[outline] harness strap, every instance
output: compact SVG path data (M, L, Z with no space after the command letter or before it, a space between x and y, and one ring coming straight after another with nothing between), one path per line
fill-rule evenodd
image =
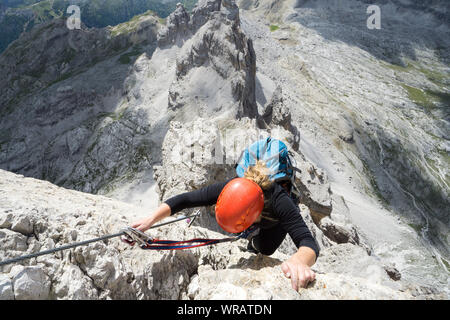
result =
M255 225L242 232L237 236L219 239L206 239L198 238L187 240L178 241L176 240L170 240L148 239L147 244L141 245L141 249L150 250L177 250L188 249L202 246L213 245L218 243L229 242L235 241L239 239L245 239L259 227Z
M146 245L141 246L142 249L151 250L177 250L193 248L202 246L211 245L224 242L229 242L234 241L238 239L236 236L231 238L217 239L193 239L181 241L171 240L159 240L157 239L149 240Z

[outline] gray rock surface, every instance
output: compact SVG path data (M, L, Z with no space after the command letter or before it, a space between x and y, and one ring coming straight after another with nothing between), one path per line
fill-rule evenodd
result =
M226 111L233 117L245 117L255 118L257 114L255 98L255 81L256 59L253 49L252 43L239 28L238 19L232 19L222 11L209 12L209 18L183 46L177 57L176 68L176 81L169 89L169 109L183 109L180 115L186 120L192 120L194 116L207 118ZM193 11L193 18L198 11ZM215 9L207 6L204 9ZM193 106L197 109L190 112Z
M38 266L29 266L25 267L21 266L14 266L9 275L12 279L12 286L14 289L14 300L41 300L48 299L50 290L50 283L46 274L42 268Z
M0 274L0 299L3 300L14 300L14 293L11 279L6 275L4 274Z
M210 117L220 113L229 118L248 116L255 117L257 113L254 95L255 58L251 42L240 30L238 14L230 14L238 9L233 2L225 4L217 11L206 2L204 7L199 3L196 13L205 17L203 28L197 23L198 30L187 25L190 16L181 5L170 17L164 29L151 13L114 27L103 29L84 29L73 32L64 27L63 21L54 21L42 30L38 29L16 41L0 58L1 69L11 77L33 70L35 61L52 61L52 65L45 66L42 77L36 74L41 84L35 88L21 85L6 91L1 98L6 107L2 109L0 141L1 147L0 161L2 168L43 179L74 189L103 194L113 192L120 187L151 183L153 165L160 163L160 148L171 119L192 120L199 116ZM38 33L42 33L38 47L45 47L55 40L55 56L47 57L42 48L33 61L28 53L22 60L15 54L27 46L34 46ZM161 35L168 27L169 35L186 36L183 43L163 45ZM65 62L66 71L62 77L58 71L64 50L72 52L69 62ZM83 53L84 60L72 46L95 50ZM32 91L22 94L16 90L27 87ZM24 112L29 104L34 106L31 112ZM15 81L5 79L5 88ZM25 157L26 153L36 153L37 157ZM180 30L185 22L189 32ZM18 65L13 73L11 65Z
M196 5L192 10L191 28L193 30L197 30L206 23L209 19L210 14L221 10L222 1L218 0L199 0Z
M158 45L161 46L171 45L190 35L190 29L189 27L190 17L182 4L178 3L176 9L167 17L165 26L159 31L158 36Z
M71 30L67 29L63 20L54 20L25 34L0 56L0 71L8 76L1 78L1 85L4 89L0 98L1 109L0 160L3 168L37 177L82 190L96 192L128 170L132 171L135 166L119 154L125 152L132 152L127 146L135 133L138 146L134 145L134 154L132 162L141 164L144 168L147 161L141 152L148 147L148 140L142 138L148 128L140 119L143 112L115 109L121 105L126 106L121 98L129 89L124 81L128 70L127 59L134 55L140 46L149 45L149 50L155 46L159 20L152 15L145 15L137 19L111 28ZM27 152L36 153L36 157L24 157ZM101 171L105 172L104 176L97 175ZM34 107L26 112L29 105Z

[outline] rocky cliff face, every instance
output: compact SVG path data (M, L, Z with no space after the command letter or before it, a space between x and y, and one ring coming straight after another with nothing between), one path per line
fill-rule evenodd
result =
M381 12L381 29L367 29L368 3L363 1L330 2L322 1L239 1L242 29L252 38L258 61L257 81L264 87L269 83L282 84L284 103L292 113L292 121L303 133L299 149L329 174L333 194L344 196L351 218L371 240L383 238L388 243L396 242L390 235L399 233L390 229L392 217L414 228L432 253L426 260L426 266L435 265L435 256L444 273L448 275L448 214L448 147L448 55L441 50L448 47L449 26L439 13L448 11L448 6L438 1L426 10L416 1L388 1L379 5ZM368 199L360 201L362 193L367 195L378 204L373 204Z
M229 112L229 117L256 116L256 105L254 95L255 57L250 40L240 31L236 7L229 9L225 6L219 11L207 13L207 9L197 10L193 13L195 23L189 28L190 37L182 39L183 32L178 22L181 16L189 16L181 5L168 19L168 24L161 30L159 20L152 16L144 16L113 28L68 30L60 19L21 38L3 54L0 63L3 72L9 76L2 81L5 90L2 96L1 162L5 169L48 180L64 186L90 192L109 192L116 184L133 180L137 174L151 170L151 166L159 162L159 149L170 119L193 119L197 117L210 117ZM164 44L171 34L179 40L180 47ZM198 20L213 16L202 29ZM24 157L24 152L37 154L35 159ZM28 47L41 48L36 52L26 51Z
M41 282L32 298L100 298L179 299L230 298L233 291L245 298L265 299L340 298L443 298L448 287L448 182L448 117L446 110L448 59L446 55L448 26L434 10L443 6L439 1L428 10L423 29L409 38L410 31L393 26L425 9L415 2L387 2L382 7L382 30L369 30L366 26L366 2L354 1L338 6L308 1L256 1L200 0L190 14L180 4L163 25L151 14L139 16L126 23L103 29L68 30L59 19L23 35L0 56L1 87L0 104L0 165L2 169L45 180L65 188L107 196L114 200L59 188L50 184L1 172L2 211L0 228L8 257L110 232L155 208L162 199L234 176L233 166L244 146L267 134L284 140L301 170L297 181L302 193L300 208L303 216L323 250L316 266L319 277L314 287L295 294L280 273L279 264L296 250L288 237L273 258L256 256L240 251L237 245L172 254L143 252L120 245L97 244L4 269L0 293L7 297L26 298L20 283ZM224 236L214 220L212 208L203 208L203 214L192 229L162 229L156 236L165 237ZM16 189L15 184L43 195L36 198ZM166 268L172 270L169 279L164 280ZM267 282L268 276L276 274L277 280ZM404 9L404 17L393 14ZM249 288L257 284L256 294Z
M132 158L145 163L142 151L148 143L140 137L149 129L139 119L135 120L142 111L137 110L130 112L122 108L126 93L133 79L127 78L129 63L139 52L145 52L144 45L155 43L159 23L158 19L150 15L113 28L98 30L94 29L68 30L63 20L56 20L25 35L2 55L0 64L3 72L8 77L2 78L2 90L1 158L5 168L87 191L96 192L109 181L117 176L112 172L125 170L114 163L122 156L111 150L127 149L126 137L138 133L139 147L134 149ZM104 176L97 175L105 166L112 170ZM37 156L33 159L24 157L24 153L32 152ZM114 135L124 138L113 139L111 147L106 147ZM127 170L132 170L133 166L127 166ZM89 181L81 179L89 177Z
M200 1L198 5L192 12L192 18L187 14L183 6L179 5L173 14L168 17L167 25L160 34L158 44L164 47L177 43L184 42L176 60L176 81L169 89L169 110L182 109L182 119L191 120L195 117L209 118L221 113L233 111L232 117L246 117L255 118L257 114L254 83L256 64L256 59L251 40L240 30L238 9L234 2L210 1ZM197 112L200 106L202 112ZM238 102L239 106L233 106Z

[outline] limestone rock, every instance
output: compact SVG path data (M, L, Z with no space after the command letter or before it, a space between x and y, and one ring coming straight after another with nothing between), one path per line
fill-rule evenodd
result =
M27 215L22 215L24 216L15 217L11 226L11 230L24 234L31 234L33 231L33 225L31 219L31 217Z
M234 299L245 300L295 300L301 298L290 286L289 280L284 277L279 265L282 261L267 257L242 257L240 263L240 267L235 269L213 270L211 268L199 269L199 282L201 287L207 289L201 291L194 299L211 299L230 300ZM252 266L257 268L253 272L248 272Z
M331 194L332 194L330 184L326 172L309 161L306 158L301 152L294 154L294 160L300 172L296 172L296 185L300 192L300 202L308 206L317 225L321 217L329 216L333 210Z
M89 300L98 299L98 292L93 283L92 279L85 275L81 269L76 265L71 264L67 264L55 280L53 286L54 295L57 299L78 300Z
M22 268L13 275L12 282L14 290L14 294L15 300L41 300L49 298L50 288L50 282L47 276L42 268L37 266L30 266Z
M277 86L272 95L269 102L265 105L261 117L264 122L263 127L270 126L280 126L293 134L294 140L291 144L293 150L298 151L299 147L300 139L300 134L296 126L293 125L292 121L292 117L290 112L286 105L283 103L282 90L281 86Z
M0 229L0 242L2 247L6 250L26 251L27 247L27 237L19 233L11 231L12 230L6 229Z
M183 46L177 58L176 69L176 80L169 89L169 108L175 110L183 107L183 119L192 120L194 114L203 117L210 117L219 112L234 112L233 116L238 118L246 116L252 118L257 117L257 111L255 99L255 81L256 59L252 45L252 41L241 31L237 23L221 11L214 11L209 13L209 18ZM202 12L200 6L197 11L193 11L193 16ZM211 8L207 5L204 10L214 10L215 5ZM193 111L191 115L187 107ZM204 2L208 5L214 2ZM217 90L218 85L222 90Z
M346 243L359 244L360 242L359 237L356 230L353 226L349 225L339 224L341 223L333 222L330 218L326 217L320 220L320 228L329 239L337 243Z
M195 274L195 275L191 277L189 285L187 294L190 299L194 299L195 296L198 295L198 294L200 290L199 279L198 274Z
M0 300L14 300L14 293L11 279L6 275L4 274L0 274Z
M0 162L2 168L47 180L69 187L92 192L98 192L125 171L121 163L124 159L117 155L124 151L124 143L130 143L131 137L123 138L123 136L145 135L148 124L142 129L142 114L138 111L115 113L117 107L126 103L120 102L122 91L126 91L125 78L129 75L124 61L140 47L148 46L149 51L156 46L156 34L160 26L159 20L151 14L114 27L101 29L83 27L79 30L68 30L63 19L57 19L39 26L25 34L0 56L0 71L8 76L0 79L3 89L0 101L3 106L1 120L1 145ZM146 158L141 159L142 150L147 148L147 139L138 138L134 150L133 164L145 167ZM18 228L24 228L23 232L29 232L32 227L21 224ZM23 154L35 152L36 156L28 157ZM25 111L27 105L33 105L32 109ZM23 74L14 81L13 75ZM106 176L98 175L101 170ZM133 165L126 168L132 170ZM99 132L105 130L103 135Z
M182 4L178 3L174 12L171 13L167 18L166 25L159 31L158 36L158 45L163 46L175 43L179 39L188 36L190 33L189 25L190 19L189 15Z
M316 280L305 289L301 288L297 293L290 286L290 280L284 277L280 267L284 256L277 253L276 257L265 257L260 255L254 256L243 255L233 269L214 270L203 266L199 268L199 283L202 288L209 288L200 292L194 299L218 299L229 300L233 299L272 300L285 300L346 299L411 299L410 294L401 292L384 284L351 274L329 272L316 274ZM218 286L213 286L212 283L218 283ZM276 283L281 285L273 285Z
M197 30L206 23L209 19L212 12L221 11L221 6L222 0L199 0L196 5L192 10L191 27L192 30Z
M397 290L368 281L366 279L353 276L350 277L343 274L328 273L324 275L318 275L314 284L306 289L300 289L300 296L306 300L404 300L411 299L411 295Z
M125 49L129 46L145 42L156 41L156 35L158 28L158 19L153 16L144 16L137 22L133 29L125 34L113 32L114 28L106 29L87 28L84 24L80 30L71 30L67 28L65 19L56 19L35 27L30 32L26 32L0 56L0 67L4 75L8 75L0 79L0 85L5 89L0 97L0 101L4 106L14 102L18 95L22 95L35 90L44 88L53 82L58 81L60 77L69 75L81 67L95 62L115 52ZM13 77L18 74L24 74L24 77L19 80ZM52 50L47 50L48 46L52 46ZM34 50L26 50L32 46Z
M338 121L339 132L338 134L340 139L341 139L344 141L349 143L354 141L353 140L354 130L348 120L340 119Z
M385 266L384 268L386 272L392 280L397 281L401 279L401 273L392 265L387 265L389 266Z
M349 276L356 277L365 278L376 283L386 285L395 288L399 288L397 284L393 282L385 270L385 266L373 256L369 255L364 249L356 245L348 243L344 243L323 248L321 255L313 269L318 271L320 273L328 273L332 272L346 274Z

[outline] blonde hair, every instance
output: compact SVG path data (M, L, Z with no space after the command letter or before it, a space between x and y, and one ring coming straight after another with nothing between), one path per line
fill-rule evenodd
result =
M264 161L258 160L254 166L249 166L247 170L246 170L244 174L244 178L248 179L258 184L263 190L267 189L271 186L273 182L269 178L270 171L267 167Z

